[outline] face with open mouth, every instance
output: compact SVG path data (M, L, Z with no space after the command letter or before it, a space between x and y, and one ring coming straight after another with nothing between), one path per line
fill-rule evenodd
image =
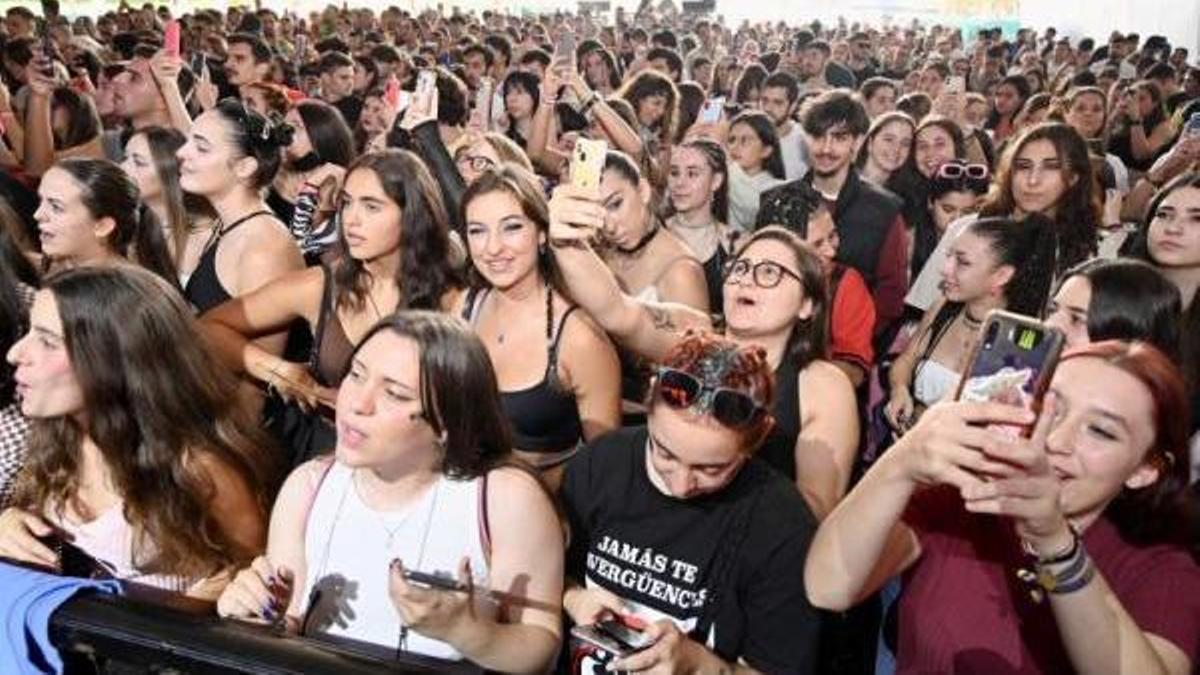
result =
M95 220L83 200L82 186L71 174L60 168L51 168L44 176L38 188L40 204L34 216L39 232L39 237L43 254L55 260L67 260L78 263L102 259L109 253L107 239L115 226L110 219Z
M22 414L32 419L61 417L77 413L84 408L82 388L75 375L65 341L62 323L55 300L50 291L42 290L36 296L30 312L30 331L12 347L7 356L7 361L15 367L14 378Z
M779 240L764 238L750 244L732 264L726 277L724 288L724 315L728 329L736 335L767 335L791 329L797 320L807 318L812 313L812 302L805 295L795 254L789 245Z

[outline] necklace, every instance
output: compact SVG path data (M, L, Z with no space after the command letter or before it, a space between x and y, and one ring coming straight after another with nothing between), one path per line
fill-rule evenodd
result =
M616 249L622 254L631 257L641 252L655 238L659 231L659 227L656 223L634 246L626 249L622 248Z
M969 330L974 331L981 327L983 322L983 319L977 319L971 316L969 311L965 307L962 312L963 323Z

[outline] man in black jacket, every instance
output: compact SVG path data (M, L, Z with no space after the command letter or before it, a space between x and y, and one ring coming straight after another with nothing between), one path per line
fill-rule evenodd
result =
M902 200L885 189L861 179L854 165L854 160L864 140L869 124L865 108L846 90L834 90L821 95L806 108L802 120L810 161L810 171L802 178L762 193L757 225L781 224L780 207L788 202L787 193L800 189L798 183L810 183L825 199L833 211L840 239L837 260L860 271L871 290L876 308L876 342L885 342L903 311L903 301L907 288L907 242L906 227L901 212Z

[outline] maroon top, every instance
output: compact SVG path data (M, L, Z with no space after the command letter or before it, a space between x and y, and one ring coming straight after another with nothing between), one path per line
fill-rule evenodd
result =
M1062 644L1048 601L1036 605L1027 586L1017 579L1014 571L1026 563L1010 520L967 513L956 490L936 487L915 496L904 519L916 531L923 551L917 564L906 574L899 615L898 674L933 673L1064 673L1074 671ZM1101 517L1083 534L1083 542L1097 568L1139 627L1176 645L1196 664L1200 649L1200 569L1183 549L1161 545L1139 548L1124 541L1112 523Z

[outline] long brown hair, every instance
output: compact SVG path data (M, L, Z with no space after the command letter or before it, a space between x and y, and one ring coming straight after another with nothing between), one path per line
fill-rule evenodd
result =
M224 370L212 367L212 359L197 334L191 313L177 292L163 280L140 268L123 265L72 268L49 279L45 287L55 298L63 326L65 347L83 394L86 422L82 425L70 416L32 420L27 462L15 488L13 504L37 512L62 512L79 490L81 447L87 437L98 447L123 503L124 516L133 528L135 562L142 571L196 577L246 563L257 551L243 550L214 518L208 506L217 488L196 459L215 459L235 472L259 499L258 512L265 518L269 486L275 475L270 458L269 444L239 407L235 381Z
M168 222L164 223L170 231L170 251L177 267L194 226L194 218L215 218L215 213L207 199L182 191L179 180L180 172L177 152L186 142L186 136L176 129L155 126L140 129L132 135L144 135L161 186L162 198Z
M400 207L400 261L395 282L400 290L400 300L396 309L440 309L442 298L449 289L462 287L463 283L460 274L451 261L448 214L438 187L422 160L409 151L390 149L361 156L347 171L347 177L360 169L374 172L385 194ZM338 247L340 259L334 271L338 306L360 311L365 307L369 285L369 275L362 262L350 256L343 228L339 234Z

